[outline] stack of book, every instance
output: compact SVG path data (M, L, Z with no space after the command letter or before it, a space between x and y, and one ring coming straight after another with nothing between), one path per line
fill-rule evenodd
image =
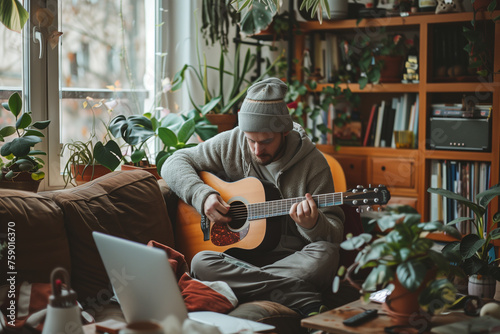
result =
M380 104L374 104L370 112L368 121L363 140L363 146L384 147L396 147L394 135L394 131L405 130L412 131L414 135L413 148L416 148L418 129L418 121L419 101L418 94L405 93L399 97L395 97L390 101L381 100Z
M484 162L457 161L441 160L432 160L431 165L430 187L435 188L441 188L449 190L470 200L475 202L475 195L490 188L490 163ZM429 204L431 221L440 221L446 223L450 222L457 218L464 217L473 217L473 213L466 206L455 201L436 194L431 194ZM471 221L462 221L457 223L456 228L464 235L475 232Z

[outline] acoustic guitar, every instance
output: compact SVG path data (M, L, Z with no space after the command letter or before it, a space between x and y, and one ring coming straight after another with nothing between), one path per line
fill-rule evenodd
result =
M254 177L249 177L233 182L227 182L208 172L200 172L200 178L207 184L219 192L221 196L230 206L228 215L233 219L227 224L219 224L208 221L203 217L191 206L180 200L179 201L175 230L178 250L185 255L188 263L197 252L204 250L211 250L221 252L231 249L254 250L260 251L273 249L279 241L281 225L279 222L281 217L288 215L292 204L302 202L306 197L280 199L279 192L271 183L267 184ZM374 188L363 188L358 185L358 188L336 193L313 195L314 200L319 208L345 204L353 206L376 205L386 204L390 198L390 193L384 185Z

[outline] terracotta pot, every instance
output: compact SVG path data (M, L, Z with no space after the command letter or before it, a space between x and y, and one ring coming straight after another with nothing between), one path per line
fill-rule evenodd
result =
M473 6L474 10L479 11L483 11L487 10L488 7L491 2L491 0L476 0L473 2Z
M220 133L229 130L233 129L237 124L238 119L238 115L236 114L208 114L204 116L209 120L210 124L217 125L218 127L218 132Z
M88 166L80 164L78 165L71 165L71 171L77 185L85 184L86 183L99 177L111 172L109 169L101 165L94 165Z
M375 61L380 61L380 60L384 61L384 65L382 69L381 68L381 73L380 82L386 83L397 82L401 82L402 78L403 68L405 58L402 56L377 56Z
M22 190L24 191L37 192L40 184L41 180L33 180L31 177L31 173L26 172L22 172L15 177L15 178L11 180L7 180L3 177L0 181L0 188L7 189Z
M141 169L146 171L149 172L154 175L157 180L161 179L161 177L158 173L157 170L156 165L147 166L136 166L127 164L123 164L122 166L121 164L121 170L130 170Z
M483 298L491 299L495 296L496 288L496 281L492 276L476 275L477 274L469 276L468 284L468 294L476 296Z
M414 291L410 291L403 287L397 278L393 283L395 287L391 294L387 296L385 303L382 305L384 310L386 311L391 318L391 322L397 325L411 325L417 321L421 323L424 322L430 322L430 315L421 309L418 300L420 293L427 285L429 281L435 277L436 270L429 270L421 286Z

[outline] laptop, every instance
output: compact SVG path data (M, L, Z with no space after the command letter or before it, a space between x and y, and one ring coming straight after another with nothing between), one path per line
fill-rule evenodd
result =
M169 264L166 252L146 245L98 232L93 232L93 237L111 283L116 297L120 305L127 323L145 320L163 321L167 316L173 315L182 323L186 318L206 324L216 326L222 334L236 333L244 329L250 329L256 332L274 329L274 326L210 311L188 312L183 300L175 275Z

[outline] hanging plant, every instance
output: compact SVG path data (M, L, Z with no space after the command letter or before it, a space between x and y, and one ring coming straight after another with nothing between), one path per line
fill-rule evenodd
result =
M202 23L201 30L207 45L212 45L217 42L221 44L225 53L229 44L229 40L228 36L230 32L230 27L234 26L239 21L239 13L230 4L231 0L204 0L202 3Z

